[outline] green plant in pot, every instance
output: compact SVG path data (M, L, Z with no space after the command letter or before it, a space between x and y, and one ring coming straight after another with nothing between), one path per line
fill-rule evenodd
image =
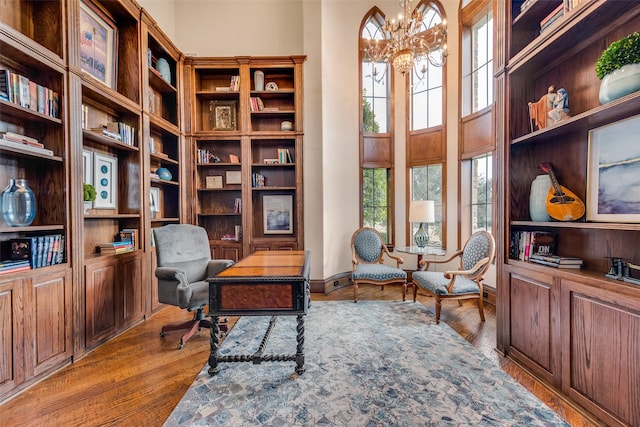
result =
M85 213L87 212L90 207L91 209L92 203L96 198L97 194L95 187L92 184L83 183L83 193L84 209Z
M601 57L597 60L595 68L598 78L602 80L599 96L600 102L604 104L634 92L640 90L640 33L635 32L614 42L602 53Z

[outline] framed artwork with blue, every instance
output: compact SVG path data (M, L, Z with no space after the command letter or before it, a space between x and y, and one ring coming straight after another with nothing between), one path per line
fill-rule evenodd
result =
M99 209L117 209L117 184L118 158L105 154L94 152L94 165L93 169L94 175L94 184L97 194L94 204L94 208Z

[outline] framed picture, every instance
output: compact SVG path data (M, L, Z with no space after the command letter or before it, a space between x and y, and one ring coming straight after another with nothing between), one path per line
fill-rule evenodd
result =
M237 170L230 170L226 171L226 184L241 184L241 171Z
M213 130L236 130L237 128L236 101L210 101L210 125Z
M117 208L117 184L118 162L118 158L104 154L94 152L93 159L94 157L93 172L94 184L97 194L94 204L94 208L98 208L113 209Z
M116 59L117 39L117 28L115 22L111 19L100 9L93 2L82 0L80 4L80 48L81 70L85 72L97 80L115 90L116 81L115 81L117 58Z
M290 195L264 195L263 201L264 234L293 234L293 209L292 205L293 197Z
M160 189L157 187L150 187L150 211L154 213L159 213L160 211L161 202L160 195ZM155 218L155 215L152 216Z
M93 152L88 150L83 150L83 183L89 184L93 184Z
M640 194L638 190L640 186L640 146L637 142L637 136L640 132L640 115L639 115L589 131L589 140L587 196L587 220L609 222L640 222Z

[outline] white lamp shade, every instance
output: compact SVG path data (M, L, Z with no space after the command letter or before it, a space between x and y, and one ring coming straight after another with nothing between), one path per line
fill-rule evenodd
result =
M435 206L434 201L430 200L422 200L420 201L411 201L409 209L409 222L414 223L435 223Z

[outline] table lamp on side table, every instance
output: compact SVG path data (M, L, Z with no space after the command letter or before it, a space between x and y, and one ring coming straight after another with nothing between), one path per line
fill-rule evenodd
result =
M409 223L418 223L420 224L418 229L414 236L414 240L416 245L421 248L425 247L427 244L429 239L424 227L424 223L435 223L435 210L434 201L430 200L419 200L415 201L411 201L409 209Z

